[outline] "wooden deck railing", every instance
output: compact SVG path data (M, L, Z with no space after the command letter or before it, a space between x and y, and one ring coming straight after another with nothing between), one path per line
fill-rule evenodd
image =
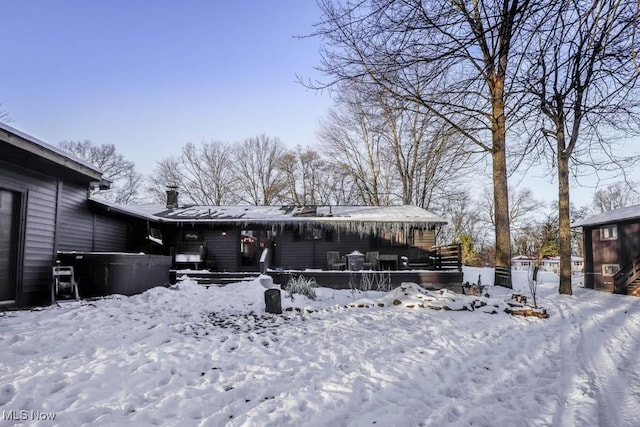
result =
M637 280L640 280L640 256L638 256L629 264L625 266L613 275L614 281L614 293L626 294L628 287L632 284Z
M435 257L435 270L447 270L456 269L461 272L462 268L462 258L461 260L462 253L460 244L453 244L449 245L444 245L431 247Z

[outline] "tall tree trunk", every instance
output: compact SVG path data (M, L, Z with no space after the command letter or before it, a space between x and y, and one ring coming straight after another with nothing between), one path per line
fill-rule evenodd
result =
M495 255L495 271L494 284L512 289L511 272L510 220L509 216L507 170L506 161L506 126L504 112L504 102L502 98L502 91L498 90L499 96L495 96L493 112L493 143L492 158L493 172L496 250Z
M559 237L560 273L559 293L562 294L572 295L571 272L571 245L570 222L570 207L569 184L569 156L565 151L564 133L560 133L558 140L558 192Z

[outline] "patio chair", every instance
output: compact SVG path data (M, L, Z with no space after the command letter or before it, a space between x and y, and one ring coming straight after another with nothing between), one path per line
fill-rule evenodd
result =
M366 252L364 264L364 269L367 270L378 270L379 268L379 261L378 263L379 252L377 251L368 251L370 252Z
M75 278L74 270L74 266L52 266L51 300L52 304L58 300L71 299L79 300L78 284Z
M344 270L346 266L346 262L340 256L338 251L327 251L327 265L329 270Z

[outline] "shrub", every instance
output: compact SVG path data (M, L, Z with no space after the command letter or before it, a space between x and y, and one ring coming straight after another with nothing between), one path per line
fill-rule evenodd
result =
M303 276L292 276L289 280L285 288L288 293L288 296L292 298L294 294L298 294L303 295L312 300L316 300L316 294L314 288L317 284L314 278L307 278Z

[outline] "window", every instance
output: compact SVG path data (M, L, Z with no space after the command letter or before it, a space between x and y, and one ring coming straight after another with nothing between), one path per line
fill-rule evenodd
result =
M152 227L148 227L148 240L152 242L161 245L163 244L162 237L162 233L160 229Z
M613 276L620 268L619 264L604 264L602 267L602 272L603 276Z
M600 228L600 240L613 240L617 239L617 227L614 223L614 225L610 225L604 226Z
M183 240L186 241L200 241L200 234L199 230L185 230L183 236Z

